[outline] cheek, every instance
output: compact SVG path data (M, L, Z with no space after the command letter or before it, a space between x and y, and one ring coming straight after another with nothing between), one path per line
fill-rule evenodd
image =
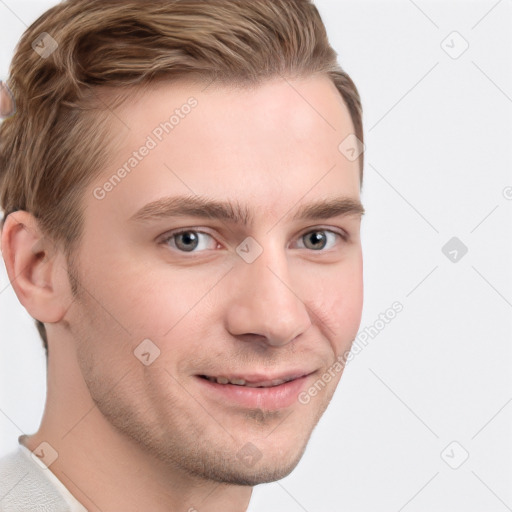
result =
M342 352L349 348L359 329L362 314L363 300L363 286L362 265L358 263L336 274L332 274L329 279L324 279L324 283L320 290L317 290L317 297L314 302L317 319L321 324L320 326L327 338L331 340L337 352Z
M138 262L136 258L130 259L120 257L116 262L97 260L90 267L84 284L100 307L98 311L101 317L105 317L106 330L114 330L122 326L123 333L134 341L141 337L161 336L172 328L192 307L200 297L198 287L190 286L190 276L169 270L162 272Z

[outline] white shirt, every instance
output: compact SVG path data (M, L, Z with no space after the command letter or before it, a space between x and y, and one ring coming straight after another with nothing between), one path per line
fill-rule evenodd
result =
M0 459L0 512L87 512L86 508L77 500L49 468L43 469L32 456L32 452L20 443L17 449Z

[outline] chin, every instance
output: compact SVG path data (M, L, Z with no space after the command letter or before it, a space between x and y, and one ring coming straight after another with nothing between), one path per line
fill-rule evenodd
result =
M300 441L300 445L289 446L274 451L269 447L259 450L250 442L237 452L228 457L224 454L213 458L203 459L204 464L199 468L196 465L194 475L221 483L245 486L253 486L277 481L289 475L296 467L300 461L305 451L308 439Z
M201 475L207 477L208 480L212 480L221 483L244 486L253 486L265 483L275 482L289 475L295 468L298 464L304 452L304 448L292 461L280 461L275 458L266 462L262 459L256 463L253 467L246 466L242 463L233 465L229 467L215 467L209 468L206 475Z

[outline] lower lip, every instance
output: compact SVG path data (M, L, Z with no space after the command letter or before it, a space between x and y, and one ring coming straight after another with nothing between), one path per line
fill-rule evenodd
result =
M298 401L298 395L305 385L306 381L310 375L307 375L300 378L276 386L261 388L255 388L230 384L219 384L198 376L196 377L200 382L205 390L209 395L226 402L230 402L246 408L257 408L267 410L277 410L287 408Z

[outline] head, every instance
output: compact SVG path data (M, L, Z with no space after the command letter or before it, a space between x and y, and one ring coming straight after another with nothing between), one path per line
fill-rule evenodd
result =
M341 147L348 136L363 140L360 99L352 80L339 66L316 7L307 0L124 1L68 0L46 12L24 33L12 62L8 84L18 111L0 125L0 202L4 212L2 244L11 262L16 248L32 242L32 263L40 259L40 280L15 280L15 264L6 266L18 298L33 316L50 360L64 338L69 341L90 395L110 423L156 457L191 474L223 482L251 485L283 478L298 463L312 431L332 397L343 370L336 363L347 353L360 325L363 294L359 193L362 184L363 156L348 159ZM273 401L257 390L243 404L204 377L243 377L261 383L261 376L304 376L289 385L292 402ZM304 386L318 389L310 401L297 399ZM26 234L13 244L15 226L23 223ZM315 203L302 217L298 212Z

